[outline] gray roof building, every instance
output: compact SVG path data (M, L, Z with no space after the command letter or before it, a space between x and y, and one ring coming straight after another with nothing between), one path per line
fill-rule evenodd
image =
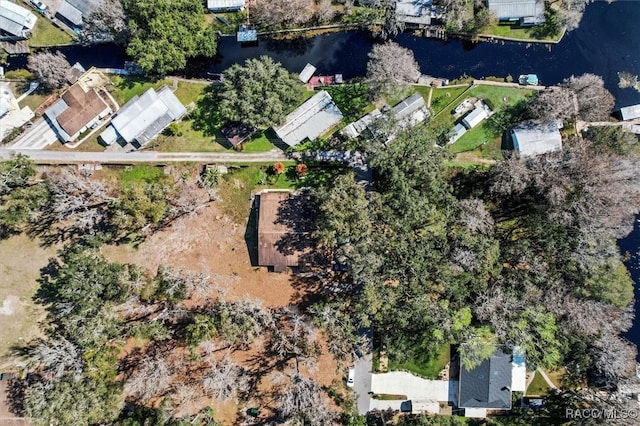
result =
M487 0L488 8L501 20L515 21L523 19L529 24L535 24L544 22L544 0Z
M5 33L11 36L20 37L28 37L36 22L37 18L31 11L12 2L7 0L0 0L0 33Z
M299 73L299 78L303 83L307 83L311 78L315 72L316 71L316 67L309 63L307 63L303 70Z
M461 122L467 129L471 129L477 126L483 121L490 116L491 111L488 106L481 100L475 103L474 109L465 115Z
M529 157L551 152L562 150L562 138L559 129L562 126L557 121L551 121L541 122L532 120L523 122L512 129L511 133L514 149L523 157Z
M360 135L365 129L369 127L374 120L382 116L382 114L379 109L374 109L373 111L360 118L360 119L347 125L342 131L346 136L350 138L354 138Z
M429 116L429 112L426 106L424 99L421 94L417 93L408 97L392 108L393 117L401 121L408 120L413 124L417 124L425 119Z
M74 26L79 27L82 25L83 21L82 19L84 14L88 13L90 9L92 4L92 0L63 0L58 9L56 13L58 15L63 19Z
M498 349L491 357L472 370L468 370L462 366L460 370L459 391L459 398L458 405L460 408L481 409L496 409L498 410L511 408L511 395L512 373L511 356L505 354Z
M640 104L636 104L636 105L627 106L620 109L620 115L622 120L631 120L640 118Z
M166 128L172 122L180 118L186 113L186 109L176 97L168 86L164 86L157 92L152 88L140 96L135 96L120 109L112 120L110 126L99 136L105 143L112 144L119 135L125 142L142 147Z
M245 0L207 0L207 9L214 12L227 11L239 11L244 9L245 5Z
M396 13L398 21L410 24L425 25L430 25L432 16L431 12L432 2L431 0L396 0Z
M294 146L307 139L314 140L342 120L343 114L336 105L328 92L323 90L316 94L287 116L284 125L273 128L279 138L289 146Z
M467 129L465 126L460 123L457 123L449 134L449 143L453 143L457 141L459 139L466 133Z

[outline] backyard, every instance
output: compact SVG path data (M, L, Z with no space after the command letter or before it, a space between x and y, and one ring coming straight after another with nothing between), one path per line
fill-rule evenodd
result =
M37 20L31 36L28 41L28 45L31 47L44 47L66 45L73 43L75 39L71 34L57 27L50 21L41 15L37 15Z
M421 358L417 357L399 363L390 358L389 361L389 371L407 371L416 374L421 377L429 379L439 379L439 374L447 365L450 361L451 357L451 344L443 344L434 356Z

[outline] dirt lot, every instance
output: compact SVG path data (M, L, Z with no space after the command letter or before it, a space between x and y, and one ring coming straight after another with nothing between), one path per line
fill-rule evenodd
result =
M39 335L37 322L44 317L44 310L33 303L32 297L38 286L37 280L40 269L46 265L49 258L55 254L55 249L44 249L36 242L23 235L12 237L6 240L0 241L0 365L6 365L8 361L8 353L13 345L27 341Z
M211 296L215 297L221 294L228 301L244 298L258 299L267 307L279 307L297 303L300 298L291 274L269 273L265 268L252 267L245 237L246 226L237 223L222 214L215 201L198 210L195 215L180 219L168 229L157 232L136 248L129 246L106 246L102 250L110 260L140 265L154 273L160 265L209 274L215 284L211 291ZM180 415L196 413L203 406L214 407L216 417L226 425L239 424L238 414L250 407L260 407L262 415L268 415L276 401L269 400L272 374L266 374L260 382L259 392L248 404L240 406L234 401L221 402L205 398L197 398L188 406L183 406ZM336 363L323 346L322 353L317 360L317 370L311 374L321 385L330 386L336 378ZM230 355L235 362L253 370L250 360L261 351L255 346L247 351L238 351Z
M292 284L292 275L270 273L264 268L252 267L245 238L245 226L238 225L222 215L214 202L198 210L194 216L186 217L178 220L168 229L155 233L136 249L129 246L104 247L103 251L110 260L127 263L134 263L155 272L159 265L171 266L178 270L184 270L207 273L216 284L216 288L212 288L212 297L220 290L229 301L241 298L260 299L266 307L284 306L297 301L297 293Z

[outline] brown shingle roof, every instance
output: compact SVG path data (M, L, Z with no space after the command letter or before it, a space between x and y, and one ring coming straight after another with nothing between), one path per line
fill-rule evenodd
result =
M68 106L56 119L65 132L72 136L78 132L107 108L107 105L93 88L86 92L78 85L73 85L63 94L62 98Z
M263 266L273 266L278 268L298 266L301 255L308 246L309 240L308 236L309 225L304 207L304 201L301 196L297 196L287 192L262 192L259 197L258 242L258 265Z

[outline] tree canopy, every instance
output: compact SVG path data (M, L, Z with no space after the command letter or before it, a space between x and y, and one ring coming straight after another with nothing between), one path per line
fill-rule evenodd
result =
M415 83L420 75L419 67L411 50L402 47L394 42L385 42L387 43L375 45L369 55L370 60L367 65L367 79L374 97L389 95L405 87L410 83Z
M291 74L279 63L274 62L270 57L263 56L257 59L249 59L242 65L235 64L225 71L223 87L219 93L221 115L228 120L237 121L253 127L263 128L282 123L286 115L291 112L301 99L302 95L302 86L297 78Z
M204 25L204 6L202 1L198 0L123 0L123 5L129 20L129 30L132 36L126 52L134 58L145 73L162 75L172 71L183 69L186 65L187 59L197 56L213 57L216 52L217 41L213 27Z

